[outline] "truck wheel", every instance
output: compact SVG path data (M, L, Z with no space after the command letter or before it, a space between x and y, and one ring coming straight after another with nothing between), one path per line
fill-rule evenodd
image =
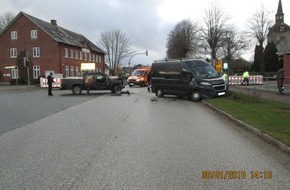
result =
M193 91L190 96L190 99L195 102L201 101L201 95L199 91Z
M122 86L117 84L118 85L114 85L113 89L113 93L116 95L120 95L122 91Z
M158 88L160 89L157 89L156 94L157 97L162 98L164 95L162 89Z
M77 85L75 86L73 86L72 91L74 95L78 95L81 94L82 90L81 86Z

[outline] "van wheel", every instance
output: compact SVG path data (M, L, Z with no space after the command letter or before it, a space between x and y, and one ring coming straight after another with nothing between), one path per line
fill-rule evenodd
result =
M195 102L201 101L201 95L199 91L193 91L190 96L190 99Z
M73 85L72 91L74 95L80 95L82 91L82 87L78 85L74 86Z
M162 89L157 89L156 94L157 97L162 98L164 95Z

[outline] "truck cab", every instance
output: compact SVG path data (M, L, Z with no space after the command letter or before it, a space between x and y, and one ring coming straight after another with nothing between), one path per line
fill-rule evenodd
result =
M129 86L131 87L135 85L140 85L141 87L146 86L148 85L149 81L150 80L149 75L151 68L152 67L141 67L143 68L136 69L132 72L131 76L128 77L127 81Z

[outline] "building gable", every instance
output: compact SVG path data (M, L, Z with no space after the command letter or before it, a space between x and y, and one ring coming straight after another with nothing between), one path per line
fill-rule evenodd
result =
M281 0L279 0L277 12L275 16L275 24L270 28L269 29L268 38L268 42L274 42L277 48L278 52L278 54L283 54L288 51L290 50L290 26L289 26L285 23L284 22L284 15L283 11L282 4Z
M1 35L18 20L21 16L25 16L27 18L35 24L51 37L54 40L58 43L62 43L67 45L74 46L81 48L86 48L99 53L104 53L104 51L82 35L71 31L61 27L57 25L56 20L51 20L51 22L50 23L37 18L23 12L20 12L6 28L7 29L4 29L0 35Z

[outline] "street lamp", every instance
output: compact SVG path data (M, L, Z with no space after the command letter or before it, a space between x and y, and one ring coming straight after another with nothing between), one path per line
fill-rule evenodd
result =
M129 75L131 72L130 62L131 60L135 55L146 54L147 57L148 55L148 51L147 49L145 53L136 53L131 56L129 60Z

